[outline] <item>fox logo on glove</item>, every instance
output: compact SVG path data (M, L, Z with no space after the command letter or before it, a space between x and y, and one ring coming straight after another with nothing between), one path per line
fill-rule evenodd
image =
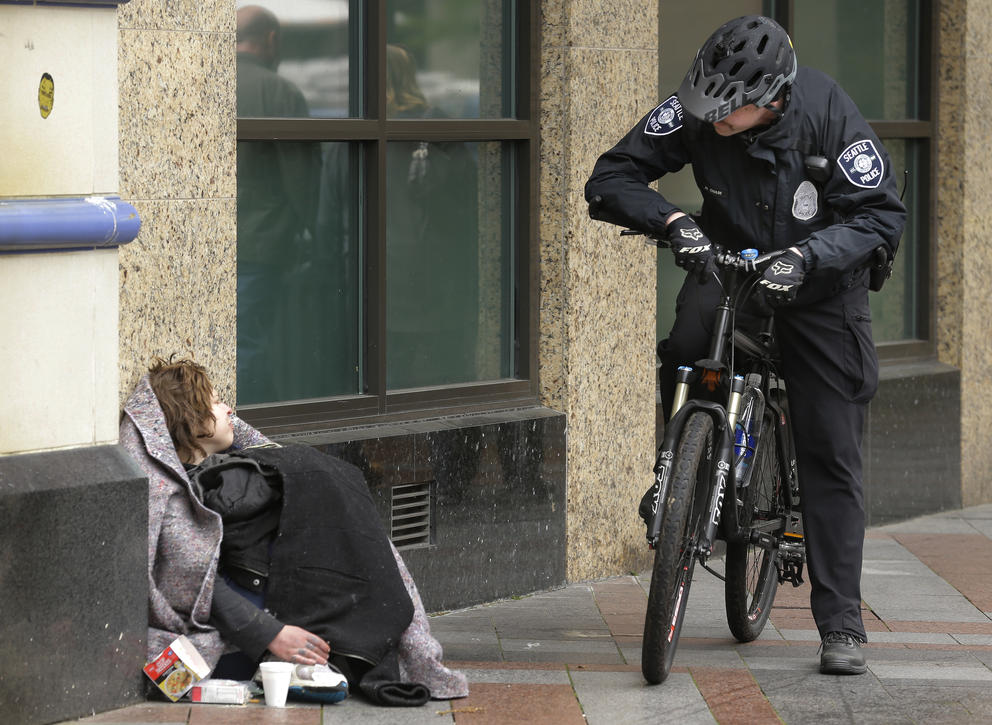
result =
M791 274L795 265L778 259L771 267L770 270L774 275L778 276Z
M696 228L686 229L684 228L679 230L679 234L684 238L691 239L695 241L698 240L704 236L700 229Z

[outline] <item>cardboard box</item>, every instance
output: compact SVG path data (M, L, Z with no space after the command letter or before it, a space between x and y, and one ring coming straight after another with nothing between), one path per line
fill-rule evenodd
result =
M175 702L189 692L195 684L209 675L210 669L190 641L184 636L180 636L142 669L146 674L171 701Z
M245 705L249 700L251 695L247 684L233 680L217 679L206 679L193 686L189 698L195 703L234 704Z

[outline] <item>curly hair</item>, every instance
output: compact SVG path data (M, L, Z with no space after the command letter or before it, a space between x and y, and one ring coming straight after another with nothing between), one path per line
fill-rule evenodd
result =
M205 457L206 453L197 438L210 436L215 419L212 407L214 389L204 367L189 359L174 360L174 354L167 360L160 357L155 357L149 370L149 381L165 416L167 427L181 461L187 462L197 454Z

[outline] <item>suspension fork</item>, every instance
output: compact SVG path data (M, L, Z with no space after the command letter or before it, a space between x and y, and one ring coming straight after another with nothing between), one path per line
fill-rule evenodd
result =
M718 403L694 399L685 402L667 424L665 434L654 469L656 486L651 517L648 524L647 539L652 549L656 546L664 520L665 502L669 495L672 471L677 447L688 418L697 411L704 412L712 418L714 423L714 436L709 472L710 483L704 511L706 516L703 535L698 544L698 553L706 559L710 556L722 518L728 531L737 532L738 524L736 505L723 510L723 503L727 496L736 503L737 490L733 467L733 443L728 424L726 410Z

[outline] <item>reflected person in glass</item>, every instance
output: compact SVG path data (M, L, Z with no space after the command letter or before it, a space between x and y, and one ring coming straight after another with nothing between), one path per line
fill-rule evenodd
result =
M240 403L265 402L302 396L290 386L295 377L294 365L306 338L295 313L304 303L320 172L320 149L316 143L240 141L237 160L238 196L238 386ZM281 27L276 15L259 6L244 6L237 11L237 110L239 118L308 117L309 111L304 96L296 85L277 73L281 48Z

